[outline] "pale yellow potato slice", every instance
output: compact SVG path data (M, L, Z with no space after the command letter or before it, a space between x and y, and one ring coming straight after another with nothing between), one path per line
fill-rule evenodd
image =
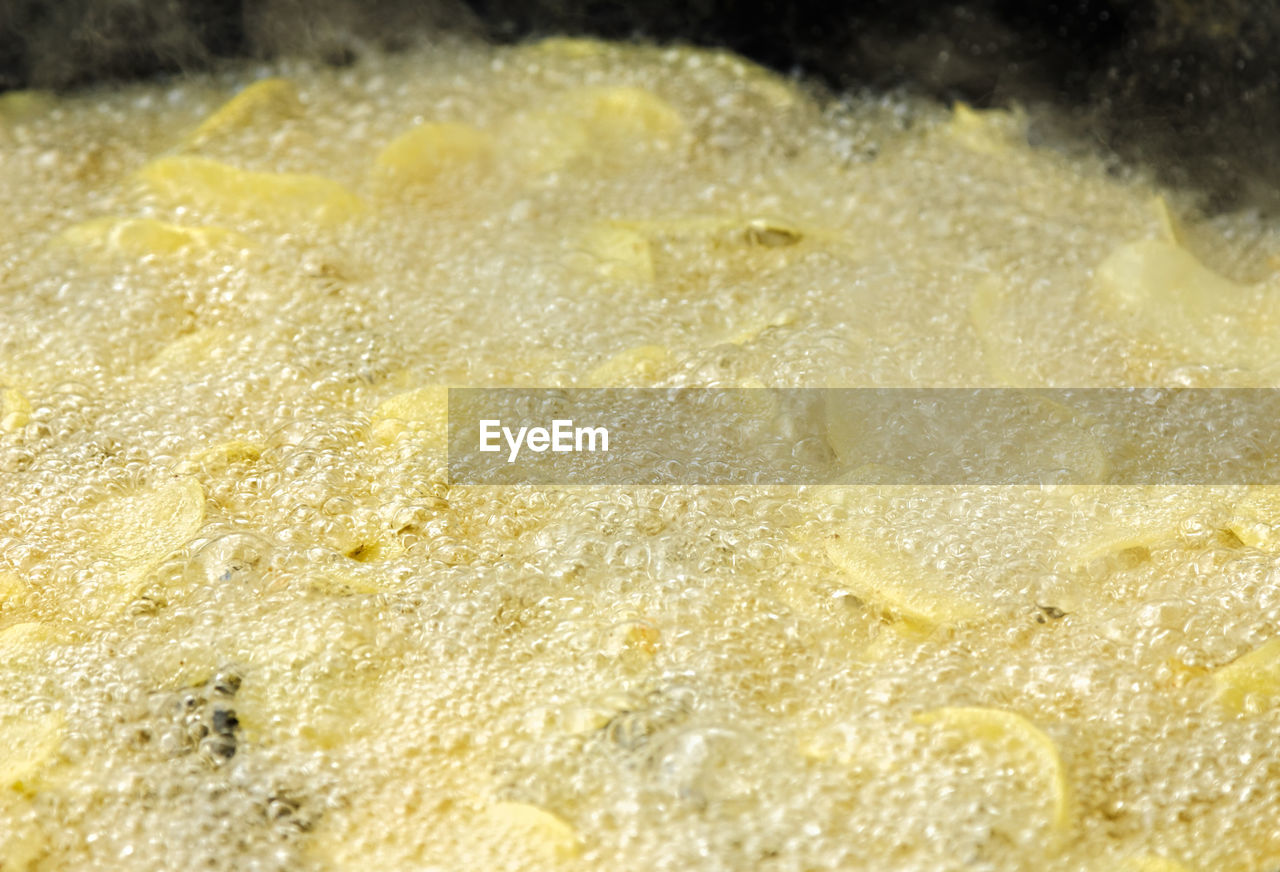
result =
M24 816L19 820L23 813L31 804L31 799L15 793L0 794L0 818L6 825L0 827L0 854L5 872L29 872L38 868L36 863L49 851L49 839L38 822Z
M287 79L273 77L257 81L247 86L199 124L187 140L189 146L199 146L222 135L242 129L253 124L276 124L285 119L300 116L303 110L295 85Z
M42 716L10 716L0 721L0 789L15 789L30 793L38 782L39 773L53 760L61 745L66 732L66 717L57 711Z
M1185 246L1186 242L1185 234L1164 197L1158 195L1152 199L1150 206L1153 213L1162 239L1169 243L1180 246Z
M401 434L409 430L420 431L443 448L448 420L448 388L441 386L428 386L392 396L378 405L371 416L371 426L374 439L383 444L393 443Z
M557 815L530 804L509 801L496 803L486 808L485 815L494 826L520 842L524 846L555 859L569 859L579 854L582 848L581 838L574 828Z
M582 61L618 57L658 58L666 65L675 67L685 64L717 68L732 75L747 91L763 98L775 109L789 108L801 102L804 94L791 80L730 51L687 46L657 47L570 37L551 37L521 46L518 50L523 53Z
M1070 825L1070 788L1066 772L1056 745L1046 734L1021 715L1012 712L986 707L944 707L916 715L916 720L923 724L949 730L992 749L999 757L1015 759L999 761L1003 766L1011 762L1027 762L1034 771L1038 785L1044 792L1049 821L1055 829L1062 830Z
M679 136L685 129L685 124L678 111L668 102L647 89L631 86L607 86L576 89L563 94L560 104L563 110L584 121L593 136L601 137L608 145L628 145L635 141L668 142Z
M1025 117L1023 113L1000 110L977 111L962 101L954 105L952 118L944 129L948 136L969 150L994 157L1008 156L1019 146L1025 146Z
M47 91L35 90L16 90L0 94L0 122L13 122L24 121L46 113L56 105L57 99L55 95Z
M635 381L647 382L662 377L674 367L673 356L667 347L655 344L649 344L635 347L622 352L589 371L586 382L589 387L625 386Z
M337 182L317 175L248 171L208 158L189 156L166 156L147 164L139 173L139 179L147 189L166 202L272 223L291 225L311 223L330 225L350 220L363 212L365 208L359 197Z
M645 89L629 86L601 86L574 89L561 94L545 107L517 114L508 120L504 140L520 143L520 148L507 153L507 158L523 168L526 173L541 174L556 172L581 159L607 162L622 159L644 149L669 147L684 133L685 125L678 111L662 98Z
M842 534L829 539L826 544L826 553L833 563L843 571L849 591L861 600L882 609L894 617L922 630L964 623L983 617L987 611L979 605L953 593L949 579L937 571L924 566L885 546L863 540L851 534Z
M213 474L222 472L234 464L255 461L260 458L263 448L261 444L235 439L194 452L175 465L174 472L180 475L192 475L199 473Z
M535 54L542 54L563 58L580 59L602 57L617 53L625 49L622 44L595 39L572 37L550 37L533 42L521 47L522 51Z
M1280 489L1266 488L1252 492L1236 504L1228 528L1245 545L1269 552L1280 551Z
M29 423L31 408L30 403L26 396L14 387L0 387L0 430L12 432L21 429Z
M0 603L17 599L26 592L26 585L18 575L14 573L6 571L0 571Z
M184 226L148 218L106 217L71 226L60 235L62 240L75 246L94 249L133 258L177 256L186 253L202 253L213 250L230 251L242 251L253 247L251 241L240 233L216 226Z
M571 262L577 268L609 281L647 283L654 281L655 274L650 242L645 235L616 222L604 222L587 228L577 237Z
M147 566L184 546L194 538L203 524L205 512L205 494L199 483L187 476L136 493L108 498L89 509L86 519L90 533L100 550L135 566Z
M488 133L472 125L458 122L427 122L416 126L397 137L384 147L375 160L375 171L384 178L397 183L413 185L431 183L439 178L452 174L469 165L484 165L492 159L494 148L493 139Z
M1269 641L1216 670L1213 674L1213 681L1216 688L1215 697L1226 710L1236 714L1252 713L1270 708L1280 701L1280 637Z
M40 647L58 641L57 633L49 626L37 621L25 621L7 626L0 630L0 663L25 658L36 652Z
M981 344L983 362L988 373L998 386L1019 387L1031 387L1035 382L1014 364L1008 348L1018 341L1017 328L1006 315L1007 291L997 278L987 277L979 281L970 299L969 316Z
M214 327L198 329L190 333L180 336L167 344L149 361L148 369L151 376L155 377L179 373L190 374L201 369L205 365L218 359L221 348L228 342L231 335L227 329Z
M1169 241L1149 239L1119 246L1097 269L1094 294L1098 304L1106 313L1136 333L1156 341L1196 363L1257 370L1280 360L1280 343L1275 339L1280 329L1280 298L1269 284L1243 285L1211 271L1184 247Z
M1072 535L1064 541L1064 549L1073 570L1084 567L1096 560L1133 549L1142 549L1177 541L1184 521L1197 513L1203 506L1203 497L1193 488L1156 487L1125 489L1123 499L1098 497L1094 509L1109 508L1102 518L1081 533Z
M1158 855L1144 855L1140 856L1127 858L1116 867L1117 872L1189 872L1188 868L1182 864Z
M736 330L721 340L723 343L741 346L751 343L768 331L780 327L784 327L794 323L796 316L792 310L784 310L769 318L760 320Z

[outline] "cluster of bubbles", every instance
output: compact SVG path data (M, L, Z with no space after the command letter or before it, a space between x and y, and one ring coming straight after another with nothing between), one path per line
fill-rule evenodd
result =
M543 868L972 870L1162 868L1258 870L1280 861L1280 713L1259 700L1232 712L1215 698L1214 672L1280 632L1277 555L1230 532L1242 488L1161 491L1114 488L470 488L450 485L430 392L385 411L392 398L440 386L980 386L1016 371L1027 385L1209 384L1218 376L1090 308L1092 271L1119 243L1155 234L1150 181L1078 149L1026 142L1035 118L974 117L906 97L820 95L717 52L556 41L501 50L462 42L328 70L298 62L0 106L0 296L0 869L380 869ZM337 224L205 194L173 197L143 180L159 158L192 154L243 170L333 181L361 202ZM380 150L417 124L465 123L493 139L491 153L410 185L377 175ZM1245 215L1198 226L1202 259L1241 281L1280 232ZM193 146L190 134L239 88L270 75L293 83L299 104L275 116L248 112ZM910 590L887 597L832 537L855 538ZM85 224L102 218L231 231L234 241L166 246L160 224ZM575 139L566 93L602 99L596 127ZM991 280L1003 290L997 311L975 314L974 293ZM32 738L33 763L6 756L11 733ZM920 717L942 709L1015 712L1017 721L978 714Z

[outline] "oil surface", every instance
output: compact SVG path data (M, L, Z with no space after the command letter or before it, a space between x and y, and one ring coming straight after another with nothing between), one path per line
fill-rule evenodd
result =
M509 49L444 44L429 54L370 58L342 71L292 64L60 99L32 93L0 96L0 641L0 869L280 869L1269 870L1280 862L1280 498L1248 488L468 488L449 485L444 468L444 386L945 386L1270 385L1276 380L1280 230L1244 216L1180 220L1178 197L1088 154L1038 141L1035 119L882 97L829 100L724 54L556 40Z

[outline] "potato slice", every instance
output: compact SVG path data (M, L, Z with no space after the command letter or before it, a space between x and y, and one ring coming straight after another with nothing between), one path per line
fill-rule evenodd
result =
M1027 762L1036 773L1036 779L1044 791L1051 824L1057 830L1065 829L1070 824L1070 791L1067 776L1056 745L1047 735L1025 718L1012 712L986 707L945 707L919 714L915 718L919 723L952 731L992 749L998 754Z
M623 48L622 44L587 38L569 37L548 37L521 47L522 51L564 58L580 59L602 57L619 52Z
M521 166L526 173L543 174L559 171L579 159L609 162L648 148L668 148L685 130L683 119L669 103L646 89L626 86L578 88L564 93L546 107L519 114L508 120L504 140L521 143L519 149L511 153L510 158Z
M1169 243L1180 246L1185 246L1186 242L1185 234L1164 197L1156 196L1151 200L1150 207L1155 219L1162 239Z
M441 386L429 386L393 396L379 404L371 416L371 425L374 438L382 444L391 444L403 433L409 430L423 431L433 442L438 442L443 449L448 419L448 388Z
M157 159L144 167L139 174L140 182L158 197L171 203L272 223L290 225L312 223L330 225L350 220L364 211L364 204L358 197L338 182L317 175L247 171L212 159L189 156L169 156Z
M523 846L532 848L538 852L560 860L569 859L579 854L583 844L575 829L558 816L533 805L517 802L498 802L486 809L486 818L499 829L504 831Z
M234 464L256 461L260 458L263 446L243 440L235 439L194 452L174 466L174 473L181 475L193 475L197 473L214 474L222 472Z
M1144 855L1135 857L1126 858L1118 867L1118 872L1188 872L1187 867L1175 861L1156 855Z
M303 108L294 84L286 79L273 77L257 81L247 86L204 120L192 133L188 139L189 146L198 146L225 134L239 130L256 123L277 123L282 120L302 115Z
M783 310L770 318L758 320L734 331L721 341L726 344L743 346L753 342L769 330L790 325L795 321L795 313L790 310Z
M218 226L189 227L147 218L128 218L106 217L71 226L60 235L62 240L75 246L100 250L132 258L155 257L172 257L191 252L202 253L212 250L241 251L252 247L250 240L241 234Z
M637 380L644 382L651 381L660 377L672 368L673 360L670 350L663 345L651 344L629 349L613 357L591 370L587 377L587 385L591 387L609 387L629 384Z
M564 96L562 105L565 109L586 122L591 134L602 138L610 145L625 145L638 141L660 143L669 142L684 132L685 124L678 111L665 100L648 90L631 86L588 87L571 91Z
M1000 386L1017 387L1030 387L1035 384L1013 361L1008 349L1019 342L1018 330L1006 315L1007 290L995 277L987 277L979 282L970 299L969 318L978 336L982 349L982 359L988 373Z
M426 184L455 172L469 165L483 165L492 158L494 147L492 136L473 125L453 122L428 122L416 126L391 141L377 156L374 169L385 178L404 184Z
M1025 118L1021 113L999 110L977 111L964 102L958 102L954 105L952 118L945 128L947 135L969 150L994 157L1008 156L1018 144L1025 144Z
M57 97L50 92L38 90L16 90L0 94L0 122L16 122L25 121L46 113L56 105Z
M108 498L92 507L87 514L90 531L99 549L131 564L142 566L151 564L190 542L199 531L204 521L205 497L202 487L193 478L179 478L154 488L127 495Z
M20 429L29 424L31 407L27 397L15 388L9 387L0 387L0 430L12 432Z
M1227 710L1236 714L1254 713L1274 706L1280 699L1280 637L1269 641L1216 670L1213 674L1217 700Z
M1228 529L1247 546L1270 552L1280 551L1280 489L1266 488L1251 493L1235 505Z
M574 253L573 264L584 271L589 271L598 277L613 281L624 282L649 283L654 280L655 274L649 239L644 235L617 222L606 222L588 227L578 238Z
M180 374L185 379L210 364L215 364L221 356L220 351L230 338L230 332L222 328L202 328L178 337L164 346L149 362L148 369L152 377Z
M46 624L36 621L27 621L9 625L0 630L0 662L8 662L29 657L42 646L57 641L58 637L54 630Z
M33 792L39 773L53 759L60 747L66 732L66 717L58 711L40 716L8 717L0 721L0 789L15 789L25 792Z
M1280 324L1280 299L1269 286L1239 284L1206 268L1190 251L1170 241L1143 240L1120 246L1096 269L1095 300L1109 315L1132 329L1195 362L1255 370L1280 361L1280 345L1275 340Z
M980 606L953 593L948 579L939 572L914 562L904 555L847 534L832 537L826 544L826 552L832 562L844 572L851 593L865 602L875 605L914 628L927 631L935 627L959 624L981 618L986 611Z

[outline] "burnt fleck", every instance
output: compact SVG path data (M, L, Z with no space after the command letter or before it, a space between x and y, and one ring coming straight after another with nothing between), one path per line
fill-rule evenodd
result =
M1058 607L1052 606L1037 605L1038 613L1034 616L1037 623L1045 624L1047 619L1058 620L1066 616L1067 613Z

